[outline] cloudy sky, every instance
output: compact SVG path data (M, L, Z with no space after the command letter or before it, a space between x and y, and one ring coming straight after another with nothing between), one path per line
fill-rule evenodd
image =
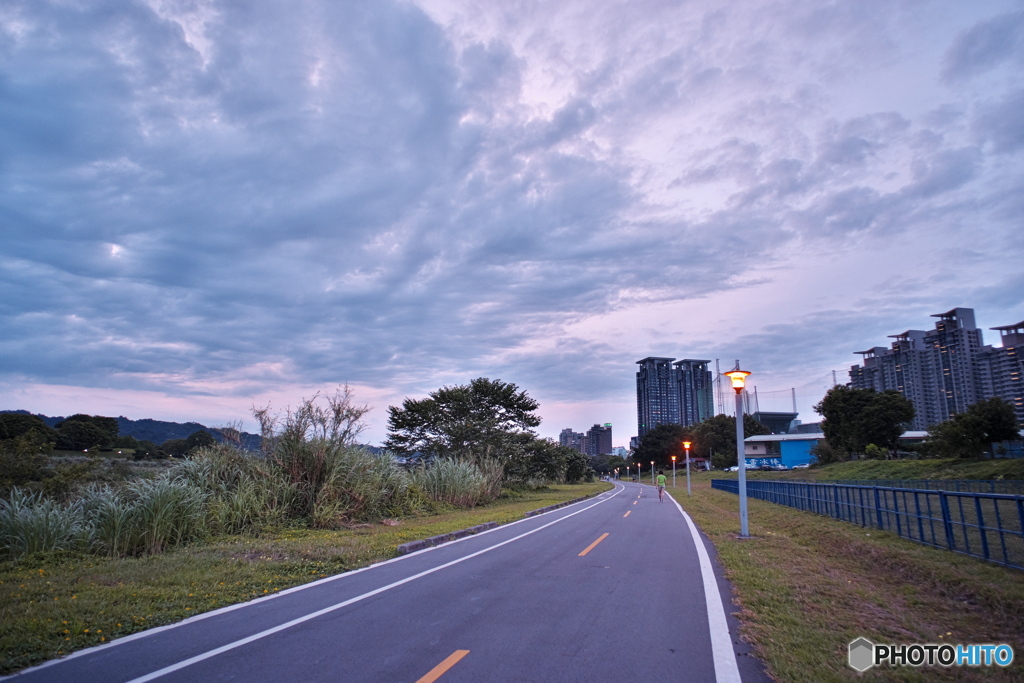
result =
M280 407L346 382L373 408L367 440L379 444L386 432L386 406L482 375L515 382L541 402L542 435L612 421L618 446L636 432L634 361L650 355L741 361L762 393L809 386L858 360L854 354L908 328L928 329L931 313L972 306L983 328L1024 320L1024 15L1017 0L741 0L501 0L292 0L285 2L178 0L3 0L0 13L0 405L54 415L82 412L221 424L249 418L253 404Z

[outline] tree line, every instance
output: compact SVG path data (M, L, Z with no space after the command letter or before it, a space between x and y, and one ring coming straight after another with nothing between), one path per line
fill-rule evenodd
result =
M88 451L131 450L137 458L162 458L170 456L182 456L203 446L211 445L216 442L215 437L205 430L197 430L184 439L169 439L160 444L126 435L120 435L117 418L76 413L51 427L38 416L21 413L2 413L0 417L0 450L21 452L46 453L53 450L64 451Z
M832 388L814 408L823 418L821 427L826 441L815 450L819 461L825 463L847 460L859 456L880 459L891 459L906 454L928 457L980 458L987 452L994 456L994 444L1019 439L1019 425L1012 405L997 397L974 403L965 411L929 428L925 442L914 445L904 444L899 440L916 414L912 402L897 391L876 392L872 389L856 389L841 385Z
M899 440L916 414L912 402L897 391L877 392L871 389L856 389L840 384L830 390L813 409L822 416L821 426L825 439L811 451L820 464L864 458L888 459L906 456L977 458L993 450L993 444L1018 439L1020 426L1017 422L1013 406L999 397L977 402L964 411L929 429L926 440L921 444L907 445ZM615 456L603 456L593 463L597 472L608 473L639 465L645 470L653 460L655 469L669 469L674 455L678 464L685 460L684 441L691 441L691 457L707 458L716 469L737 465L734 416L716 415L696 425L661 424L647 432L628 460ZM746 437L771 433L769 429L749 415L744 414L744 433Z

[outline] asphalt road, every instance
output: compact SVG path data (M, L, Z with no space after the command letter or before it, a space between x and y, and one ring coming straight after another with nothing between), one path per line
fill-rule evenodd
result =
M140 633L45 664L12 677L17 682L62 681L78 683L210 681L442 681L448 683L495 681L741 681L766 681L758 664L737 641L734 622L728 615L728 586L713 571L706 544L670 497L660 504L653 488L625 482L599 497L462 540L286 591L271 597L201 615L181 623Z

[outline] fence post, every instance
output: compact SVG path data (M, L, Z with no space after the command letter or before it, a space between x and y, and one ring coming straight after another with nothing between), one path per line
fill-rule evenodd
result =
M923 523L919 499L919 494L916 490L914 493L914 499L915 511L917 518L919 534L918 541L924 542Z
M881 506L879 488L873 485L876 516L877 522L877 529L884 530Z
M984 522L979 495L974 495L975 507L978 520L978 528L982 543L983 555L986 560L990 559L989 549L987 539L987 534Z
M940 505L948 548L951 552L955 550L955 538L953 533L951 516L948 501L947 495L944 491L939 491L940 499Z
M899 489L892 489L892 493L894 508L894 512L896 523L897 533L898 537L903 535L902 530L899 507L898 497Z

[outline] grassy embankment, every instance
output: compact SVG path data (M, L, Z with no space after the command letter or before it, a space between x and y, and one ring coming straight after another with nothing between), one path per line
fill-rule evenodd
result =
M684 485L672 491L704 533L714 542L738 603L743 634L777 680L799 682L858 680L901 681L952 680L1024 680L1024 572L907 541L888 533L753 499L749 499L750 540L737 540L739 524L737 496L710 488L710 479L726 473L701 473L693 477L693 495L688 500ZM847 644L861 635L877 643L1010 643L1018 659L1008 669L957 667L914 667L872 669L862 675L847 667ZM871 462L848 463L789 473L754 472L752 478L877 478L991 478L1021 479L1023 462L1004 461L968 462L943 461Z
M524 512L609 489L610 484L601 483L566 485L501 498L494 503L470 509L335 530L290 529L251 535L224 537L155 555L113 560L81 553L49 553L0 563L0 675L77 650L153 626L170 623L209 610L266 595L328 575L340 573L394 557L399 544L492 521L505 523L521 519Z
M750 476L769 479L795 479L808 480L833 479L980 479L1024 480L1024 459L995 459L975 460L953 459L923 459L919 460L863 460L832 464L827 466L781 472L750 472ZM714 473L735 478L736 473Z

